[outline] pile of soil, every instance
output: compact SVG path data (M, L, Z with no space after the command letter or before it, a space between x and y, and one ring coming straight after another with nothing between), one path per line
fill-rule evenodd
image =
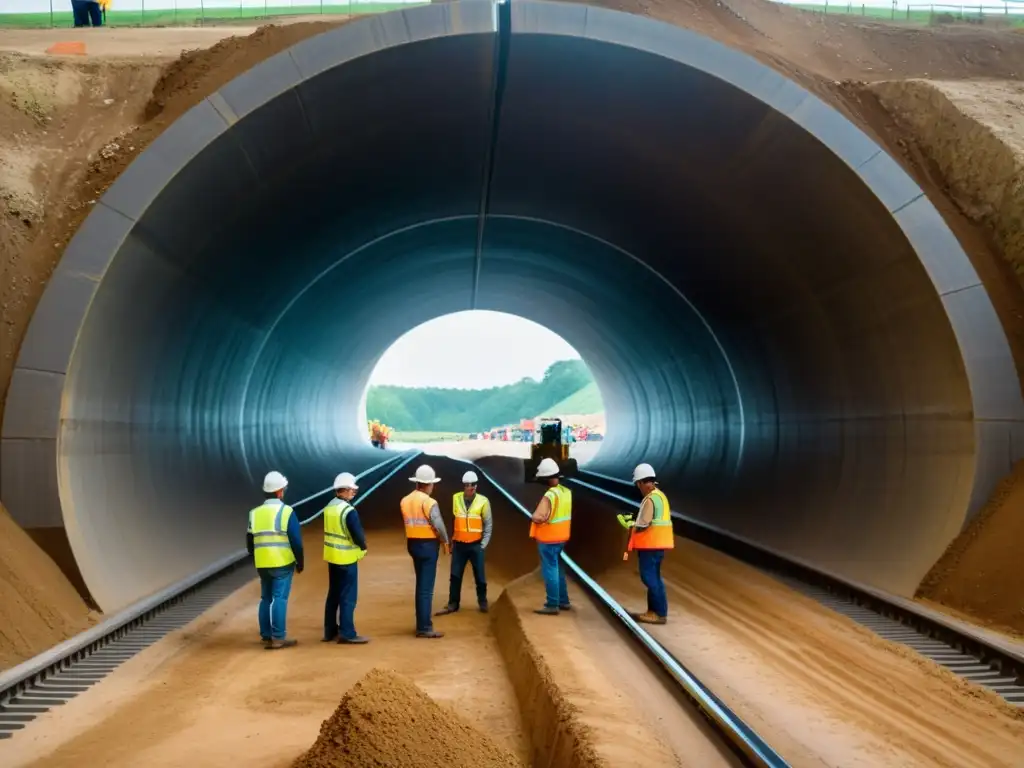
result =
M435 702L409 679L391 670L373 669L347 692L333 715L322 724L319 736L311 748L293 764L294 768L352 768L384 766L426 768L521 768L521 764L512 753L472 726L459 715Z
M0 504L0 670L7 669L30 658L88 627L95 617L57 566L12 519Z
M922 582L916 597L929 600L967 615L995 629L1024 634L1024 559L1021 555L1021 544L1024 540L1024 460L1000 483L987 504L946 551Z

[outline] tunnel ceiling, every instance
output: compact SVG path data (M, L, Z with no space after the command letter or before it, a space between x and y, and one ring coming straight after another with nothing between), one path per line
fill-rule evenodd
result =
M356 413L368 378L382 352L408 329L439 315L474 308L514 313L544 324L574 345L596 374L609 412L609 435L596 467L624 477L639 460L654 462L676 504L689 513L856 579L907 594L1020 452L1022 403L1006 340L977 274L931 204L891 158L837 112L776 72L707 38L648 19L580 5L516 0L428 5L376 16L334 29L271 58L199 103L148 148L107 192L67 249L28 331L8 397L3 436L3 500L24 526L64 527L94 599L110 611L237 550L256 478L272 466L290 475L293 498L323 488L338 470L366 468L380 457L365 448ZM483 365L502 349L496 345L450 359L452 366ZM427 348L411 367L439 354Z

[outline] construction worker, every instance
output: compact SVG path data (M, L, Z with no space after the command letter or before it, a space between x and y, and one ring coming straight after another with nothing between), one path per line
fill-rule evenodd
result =
M638 554L640 577L648 592L647 612L640 614L630 614L636 621L651 624L666 624L668 609L666 589L661 574L661 566L666 550L674 548L674 534L669 503L665 494L657 487L655 471L650 464L639 464L634 471L632 480L643 496L637 515L617 515L619 523L630 532L628 551L636 550Z
M469 471L462 476L463 490L453 495L454 520L449 600L447 606L435 615L441 615L458 612L460 604L462 580L467 562L471 563L476 586L477 599L480 612L487 613L488 607L484 552L492 536L492 518L489 500L477 491L478 478L475 472Z
M279 472L271 471L266 475L262 486L265 497L264 503L250 511L246 543L248 552L252 555L261 581L261 597L258 614L261 639L268 650L295 646L297 641L286 637L287 604L294 572L303 572L304 562L300 523L293 509L282 501L289 481Z
M369 639L359 635L354 628L354 612L357 600L358 584L358 562L366 555L367 547L365 536L356 510L350 503L358 489L355 476L344 471L335 478L333 486L335 496L323 510L324 538L324 559L328 565L329 585L325 605L324 631L323 642L336 641L340 644L365 644Z
M532 516L530 537L537 541L542 573L546 590L546 601L544 606L534 612L543 615L558 615L560 611L571 610L567 589L564 565L561 559L562 552L570 537L572 502L572 492L560 484L560 468L552 458L545 458L538 464L536 479L542 481L548 486Z
M431 497L434 487L440 480L430 465L421 465L410 480L416 484L415 490L401 500L401 508L407 540L407 549L413 561L416 580L415 594L416 638L441 638L444 634L434 630L431 618L434 588L439 550L449 551L449 542L447 532L437 502Z

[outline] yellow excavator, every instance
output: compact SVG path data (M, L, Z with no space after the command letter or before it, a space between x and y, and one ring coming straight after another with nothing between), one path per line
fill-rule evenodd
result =
M524 478L526 482L534 482L538 465L542 459L549 458L554 459L558 464L563 476L569 477L577 475L578 465L576 459L569 458L569 445L563 441L563 434L562 421L556 418L539 418L535 429L530 458L524 461Z

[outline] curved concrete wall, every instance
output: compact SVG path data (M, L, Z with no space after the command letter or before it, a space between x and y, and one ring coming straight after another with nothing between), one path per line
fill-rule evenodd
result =
M894 161L833 109L769 69L706 38L653 21L585 6L516 0L510 5L470 2L425 6L358 21L299 44L225 86L170 127L109 189L68 249L31 323L8 399L3 438L4 500L26 526L63 523L93 597L111 611L237 548L257 477L273 466L292 477L295 497L322 488L341 467L357 469L374 461L353 418L374 363L394 339L429 318L470 307L516 313L548 326L575 346L594 370L609 408L609 436L595 468L623 476L641 458L656 464L680 508L883 589L907 593L1020 451L1021 397L1005 338L979 279L936 211Z

